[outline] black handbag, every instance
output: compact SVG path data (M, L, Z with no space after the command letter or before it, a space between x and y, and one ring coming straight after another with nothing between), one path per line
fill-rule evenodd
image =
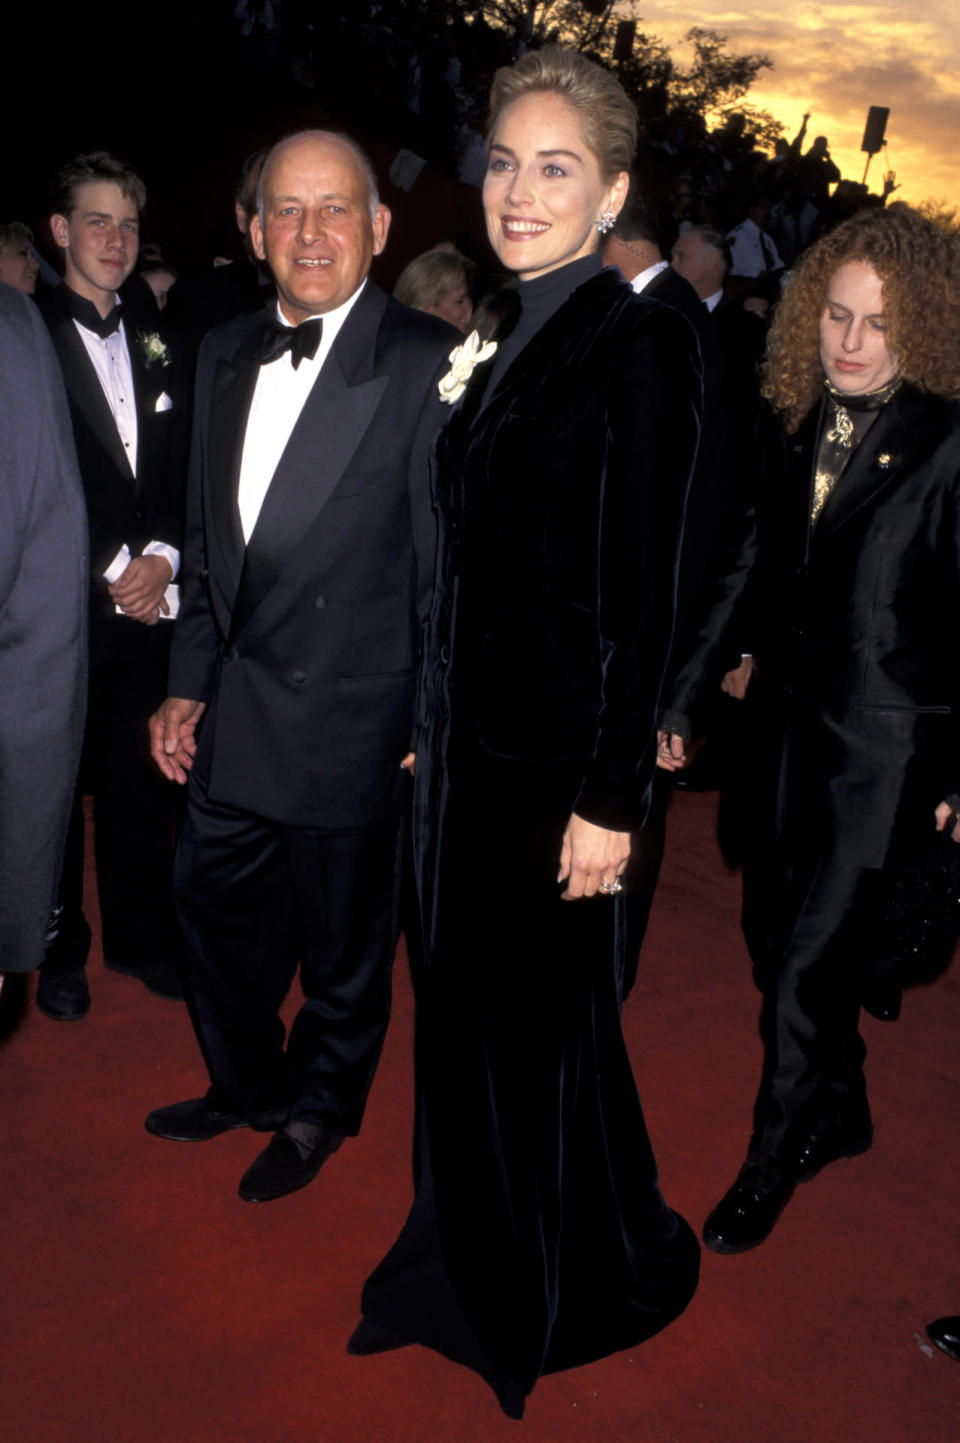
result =
M960 845L952 840L951 833L959 817L953 811L944 827L921 850L902 862L887 879L887 890L880 933L889 968L889 980L902 987L930 981L942 973L950 963L960 932Z

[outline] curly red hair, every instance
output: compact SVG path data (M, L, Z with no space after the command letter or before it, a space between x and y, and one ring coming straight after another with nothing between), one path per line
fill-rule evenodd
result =
M819 326L829 278L844 263L860 259L873 267L883 284L884 318L889 348L898 354L903 379L921 390L945 397L960 398L960 233L899 201L884 209L866 210L848 219L803 254L787 281L771 327L763 369L762 393L783 416L786 431L793 433L821 395L824 375L819 352Z

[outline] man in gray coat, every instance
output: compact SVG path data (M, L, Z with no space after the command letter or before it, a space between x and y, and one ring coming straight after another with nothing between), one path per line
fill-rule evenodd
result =
M86 703L87 530L85 508L62 379L46 330L31 300L0 283L0 582L0 974L27 971L40 964L58 885L67 821L79 762Z

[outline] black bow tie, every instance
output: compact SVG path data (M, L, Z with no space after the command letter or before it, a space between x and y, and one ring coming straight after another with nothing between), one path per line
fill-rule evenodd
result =
M261 365L272 362L289 350L294 370L298 368L301 361L306 357L314 358L320 342L322 333L322 317L305 321L294 327L285 326L275 321L268 322L255 358Z
M118 330L121 319L121 304L115 304L106 317L102 317L93 302L81 296L63 283L61 290L69 312L72 318L85 328L94 332L102 339L106 339Z

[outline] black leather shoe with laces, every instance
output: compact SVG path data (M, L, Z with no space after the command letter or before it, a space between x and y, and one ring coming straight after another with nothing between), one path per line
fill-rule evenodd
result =
M794 1182L784 1176L754 1181L742 1174L707 1218L703 1232L703 1241L708 1248L719 1253L734 1254L753 1249L768 1237L794 1190Z

